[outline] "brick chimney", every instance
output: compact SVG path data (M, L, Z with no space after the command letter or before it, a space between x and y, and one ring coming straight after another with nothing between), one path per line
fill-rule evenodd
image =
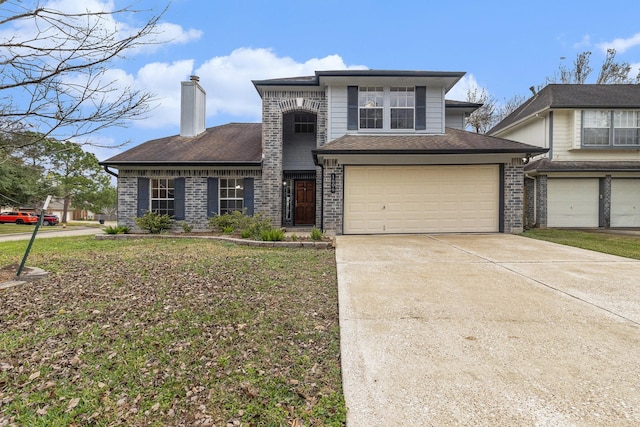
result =
M206 129L205 116L206 118L206 93L200 85L198 76L192 75L189 81L185 81L181 82L181 113L180 136L187 137L193 137L203 133Z

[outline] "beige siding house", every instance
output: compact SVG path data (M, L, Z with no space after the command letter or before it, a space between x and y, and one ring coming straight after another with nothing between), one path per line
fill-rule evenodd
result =
M547 153L530 159L525 167L526 226L557 227L640 227L640 85L564 85L552 84L544 88L487 133L491 135L514 140L549 149Z

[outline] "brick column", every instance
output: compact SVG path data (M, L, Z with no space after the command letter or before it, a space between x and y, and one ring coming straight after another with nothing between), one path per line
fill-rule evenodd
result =
M603 198L604 198L603 205L603 212L604 228L610 228L611 224L611 175L606 175L604 179Z
M343 210L343 167L334 160L325 160L325 164L323 178L324 182L323 195L324 200L323 209L323 230L331 233L342 234L343 232L342 214ZM332 181L335 184L332 191Z
M504 233L517 234L523 232L523 207L524 181L524 167L522 159L518 158L514 158L511 162L504 164L504 213Z
M548 180L546 175L541 175L536 178L536 198L537 202L536 207L536 213L537 225L541 228L547 228L547 184Z

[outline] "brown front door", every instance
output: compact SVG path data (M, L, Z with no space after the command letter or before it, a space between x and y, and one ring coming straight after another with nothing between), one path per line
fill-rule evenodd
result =
M295 181L295 210L294 225L314 225L315 213L315 181Z

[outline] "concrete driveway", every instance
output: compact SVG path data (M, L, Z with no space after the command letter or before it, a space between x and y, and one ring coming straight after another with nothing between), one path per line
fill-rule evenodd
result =
M640 262L511 235L486 235L371 236L338 236L336 252L339 289L342 364L348 426L513 425L559 426L640 425Z

